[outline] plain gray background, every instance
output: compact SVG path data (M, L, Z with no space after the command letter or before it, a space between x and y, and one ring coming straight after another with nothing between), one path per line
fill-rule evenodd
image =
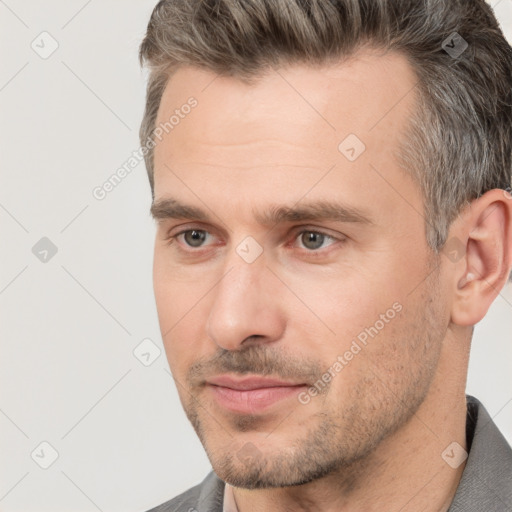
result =
M30 1L0 0L0 29L3 37L0 69L1 155L0 215L2 243L0 285L1 330L0 435L1 444L0 511L5 512L33 512L85 511L137 512L147 510L199 482L211 467L180 405L163 350L153 297L151 274L154 227L149 215L150 189L142 162L102 201L93 198L92 190L105 182L139 147L137 133L143 110L145 82L137 61L138 47L156 0L125 1L117 0ZM483 402L507 438L512 442L512 285L507 285L475 332L467 390ZM493 1L507 36L512 41L512 0ZM138 350L150 353L151 365L145 366L133 353L141 342L150 339Z

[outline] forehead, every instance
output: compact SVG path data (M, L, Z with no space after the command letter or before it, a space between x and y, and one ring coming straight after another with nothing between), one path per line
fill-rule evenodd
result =
M228 135L231 141L236 135L237 143L260 136L278 135L280 139L295 141L303 135L303 124L339 138L346 133L358 133L368 140L390 126L399 129L414 106L416 77L406 57L399 53L373 49L360 50L350 57L331 64L317 65L296 64L274 69L266 68L250 85L235 77L221 76L213 72L193 67L181 67L171 77L163 94L158 114L157 124L163 123L192 96L198 100L198 107L193 110L194 118L200 118L203 127L194 129L204 142L224 143L223 136ZM176 140L185 129L188 123L183 123L185 128L173 130ZM246 126L246 131L234 133L232 127Z
M335 165L336 173L330 173L310 195L340 188L341 183L349 195L359 195L362 202L383 207L385 201L395 202L406 193L410 203L419 198L413 183L405 183L403 172L399 170L395 152L407 131L407 123L415 106L417 78L405 57L397 53L365 49L344 61L322 66L295 65L267 70L251 85L233 77L219 76L212 72L192 67L179 68L169 81L163 95L156 124L166 123L175 112L182 112L179 120L155 147L155 198L177 187L183 189L181 181L185 177L199 197L213 197L216 192L210 184L221 187L225 198L231 189L255 196L271 184L280 197L292 200L290 184L296 183L298 194L313 183ZM364 144L364 152L353 162L342 153L344 140L354 141L353 134ZM180 110L193 97L198 105L186 115Z

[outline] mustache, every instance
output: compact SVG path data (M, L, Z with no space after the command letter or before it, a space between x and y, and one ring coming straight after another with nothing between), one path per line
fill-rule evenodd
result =
M242 350L234 351L223 349L219 349L214 356L200 359L189 368L187 375L187 383L192 387L203 386L207 379L216 375L227 373L243 374L256 374L262 376L270 376L288 380L300 381L306 383L314 383L324 371L323 366L319 363L266 346L251 346Z

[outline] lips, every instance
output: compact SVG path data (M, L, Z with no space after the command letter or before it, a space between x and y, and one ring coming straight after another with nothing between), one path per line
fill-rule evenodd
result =
M274 387L291 387L301 385L306 385L303 383L294 383L276 379L272 379L260 377L253 377L237 378L227 375L210 378L207 382L209 384L237 390L251 390Z
M238 378L227 375L222 375L207 380L207 387L212 394L219 405L229 411L244 414L255 414L263 412L279 402L289 399L298 394L301 389L307 386L305 383L300 383L285 381L277 379L259 377L255 376L250 377Z

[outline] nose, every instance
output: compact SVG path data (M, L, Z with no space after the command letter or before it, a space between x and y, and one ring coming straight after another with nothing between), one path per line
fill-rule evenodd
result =
M229 350L238 350L250 344L271 343L281 338L285 329L284 308L279 286L280 282L266 266L264 258L260 256L255 262L247 263L234 251L226 265L226 271L214 290L211 307L206 326L208 336L220 347Z

